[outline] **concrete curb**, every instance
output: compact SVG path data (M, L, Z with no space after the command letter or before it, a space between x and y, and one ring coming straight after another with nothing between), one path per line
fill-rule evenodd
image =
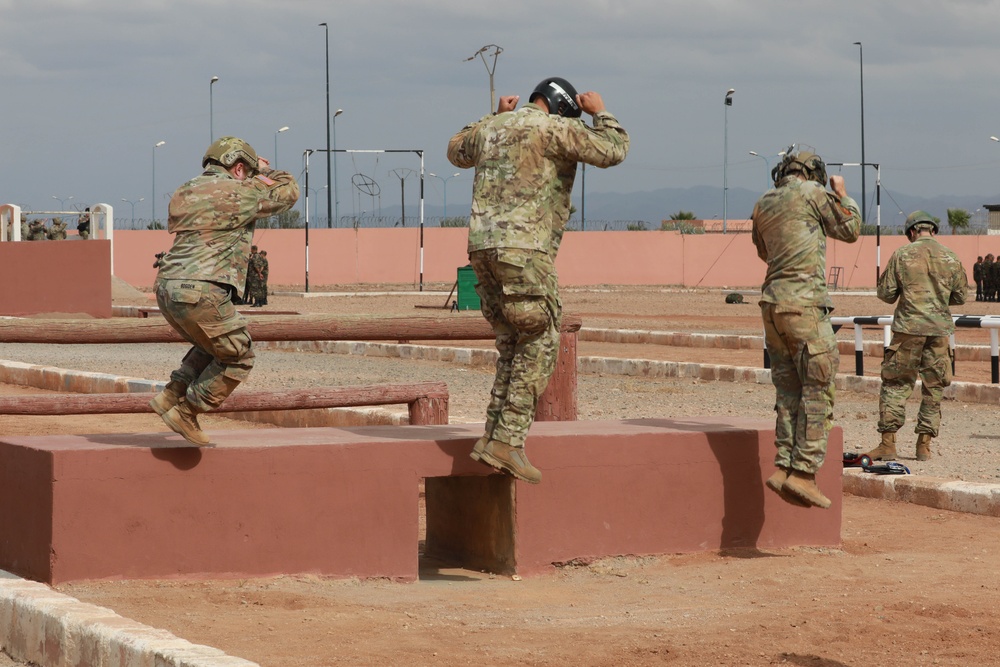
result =
M909 475L882 475L867 473L859 468L844 469L843 482L844 492L863 497L912 503L944 510L1000 517L1000 485L996 484L967 482L940 478Z
M0 646L13 657L45 667L73 667L91 665L105 667L259 667L258 663L227 655L221 650L183 640L164 630L157 629L125 618L108 609L85 603L55 591L43 584L21 579L0 570Z

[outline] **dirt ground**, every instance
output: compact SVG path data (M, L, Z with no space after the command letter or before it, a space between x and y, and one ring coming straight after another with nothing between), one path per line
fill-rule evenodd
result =
M653 557L622 557L554 569L551 574L519 580L422 560L419 581L408 584L298 576L246 580L81 582L59 586L58 590L198 643L207 644L268 667L318 667L328 665L767 665L838 666L995 664L1000 644L1000 568L1000 519L846 496L841 544L839 549L747 550ZM602 290L565 290L565 311L583 316L585 326L680 331L760 333L759 310L753 305L726 305L720 292L609 288ZM412 298L364 296L313 298L271 297L268 309L351 314L432 314L412 307L444 301L440 295ZM696 361L759 366L762 353L749 351L744 364L734 352L581 344L580 353ZM3 433L112 431L106 416L3 418ZM720 384L669 390L672 400L686 396L689 414L704 414L704 392L768 393L769 389ZM892 310L868 295L837 298L837 315L888 315ZM656 393L633 384L623 393L600 388L600 398L580 400L621 404L621 415ZM113 431L166 431L154 415L122 415ZM976 417L986 447L993 447L1000 422L985 405ZM249 427L246 423L212 416L208 429ZM984 331L962 330L958 342L987 343ZM962 312L989 315L988 304L969 304ZM766 397L752 404L768 420ZM583 385L596 381L581 375L581 397L590 396ZM841 372L853 372L853 358L844 359ZM877 360L869 360L871 374L877 374ZM983 369L969 363L969 377Z

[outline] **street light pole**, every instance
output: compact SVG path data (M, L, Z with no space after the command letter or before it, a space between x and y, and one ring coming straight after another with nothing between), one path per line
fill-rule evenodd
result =
M727 230L728 204L728 182L727 178L728 160L728 110L732 103L732 97L736 90L730 87L725 96L725 109L724 132L724 199L723 222L723 233L725 234Z
M329 28L328 23L325 22L318 24L325 28L326 60L326 118L327 140L326 150L327 166L327 186L328 228L332 227L333 217L332 194L331 147L331 124L330 101L329 48Z
M134 201L123 198L120 200L127 203L131 204L132 218L132 229L134 229L135 217L135 204L144 201L144 198L139 198L138 200Z
M770 188L771 181L770 176L771 170L770 165L768 159L764 156L760 155L754 151L749 151L749 155L757 157L765 161L766 169L766 189Z
M156 221L155 208L156 195L155 184L155 161L156 149L166 143L164 139L153 145L152 152L152 198L151 202L152 210L152 221L155 226Z
M337 148L336 135L336 118L343 113L343 109L337 109L333 115L333 148L334 152L333 159L333 180L334 188L335 210L335 216L334 221L339 223L339 191L337 181L337 156L336 152Z
M443 219L447 219L447 182L452 178L460 176L460 171L450 176L442 177L433 173L429 173L428 175L442 180L443 184Z
M212 76L210 80L210 144L214 143L214 113L213 90L214 83L215 83L219 80L219 76Z
M278 134L286 131L290 129L289 126L284 126L275 131L274 146L274 168L278 170Z
M863 68L863 44L859 41L853 43L859 47L860 79L860 97L861 119L861 169L862 185L861 214L862 222L865 222L866 208L866 179L865 172L866 168L865 149L864 126L864 91Z
M60 209L64 209L65 207L65 202L70 200L74 198L74 196L70 196L66 198L60 198L54 195L53 194L52 198L55 199L60 202Z

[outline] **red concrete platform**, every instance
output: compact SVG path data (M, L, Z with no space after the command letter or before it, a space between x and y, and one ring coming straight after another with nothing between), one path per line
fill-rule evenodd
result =
M86 579L239 577L297 573L415 580L418 571L419 483L426 479L427 551L468 567L523 574L544 572L557 563L615 555L679 553L742 547L834 546L840 544L842 432L835 428L819 483L835 504L827 511L792 507L764 489L763 482L773 471L773 429L764 422L738 419L692 418L613 421L536 422L527 443L528 454L545 476L540 486L516 483L467 457L481 425L282 429L212 432L215 448L200 450L167 433L0 438L0 568L50 584Z

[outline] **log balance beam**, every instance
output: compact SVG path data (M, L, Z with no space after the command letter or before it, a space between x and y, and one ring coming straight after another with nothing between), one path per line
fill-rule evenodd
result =
M300 315L291 317L277 316L259 320L248 320L247 326L252 338L259 341L368 340L428 341L451 340L479 340L494 339L495 335L485 318L468 316L446 317L350 317L319 315ZM41 320L26 319L0 320L0 343L88 344L167 343L184 342L182 337L162 319L118 318L103 320L51 319ZM578 418L577 397L577 334L582 325L581 317L567 314L562 318L559 352L555 370L546 389L540 397L535 416L536 421L573 420Z
M328 387L290 390L240 390L231 395L222 405L211 412L216 413L299 410L401 404L407 404L409 412L409 423L413 425L447 424L449 393L445 382L424 382L407 384ZM154 412L149 403L150 393L125 393L71 394L49 394L0 396L0 415L126 414Z
M79 580L255 577L307 573L327 576L415 580L419 575L420 487L424 482L426 501L426 553L456 565L506 574L530 575L551 571L554 565L611 556L668 554L725 549L756 549L840 545L842 430L835 426L818 483L834 502L830 510L806 509L784 503L762 485L773 470L773 424L739 418L688 417L615 421L548 421L534 424L526 445L545 478L538 486L518 482L468 458L482 424L228 430L213 433L214 448L195 449L169 433L30 436L0 436L0 568L49 584Z

